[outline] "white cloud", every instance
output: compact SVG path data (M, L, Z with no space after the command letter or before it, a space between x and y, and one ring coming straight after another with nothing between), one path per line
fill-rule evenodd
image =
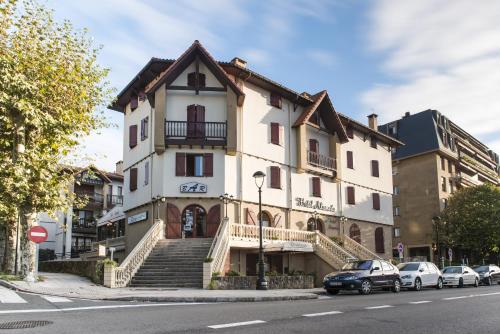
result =
M252 63L259 64L263 65L268 64L271 59L271 58L270 54L266 51L262 49L252 48L247 48L249 49L245 49L240 53L242 54L242 58L246 61L251 65Z
M362 94L362 101L367 110L374 108L382 117L382 122L398 118L406 111L416 112L428 109L437 109L475 136L492 138L498 144L500 137L500 94L500 72L496 69L500 68L500 1L483 1L479 4L468 0L452 1L430 0L408 1L393 1L383 0L375 3L370 14L370 47L372 51L385 54L387 59L383 64L383 68L395 83L377 85Z
M334 54L325 50L315 49L313 50L308 50L305 54L307 58L320 65L328 67L334 66L336 62L336 58Z

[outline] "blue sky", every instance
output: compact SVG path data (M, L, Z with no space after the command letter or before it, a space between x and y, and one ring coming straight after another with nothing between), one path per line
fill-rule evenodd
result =
M500 19L500 1L484 0L479 7L469 0L430 0L408 1L404 0L358 1L270 0L266 1L228 0L191 0L171 1L149 0L97 0L77 1L47 0L47 6L54 9L57 19L67 18L78 28L86 27L96 43L103 45L100 62L111 69L110 82L119 92L151 57L176 58L197 38L216 59L229 61L236 55L248 61L248 67L299 92L306 91L313 93L323 89L328 90L338 111L364 122L368 113L379 113L380 123L396 119L407 111L416 112L430 108L439 110L500 153ZM85 141L83 151L93 158L97 166L111 171L122 154L122 115L109 110L109 118L119 126L91 136Z

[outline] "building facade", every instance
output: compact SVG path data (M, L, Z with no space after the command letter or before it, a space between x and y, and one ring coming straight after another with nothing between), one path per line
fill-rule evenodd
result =
M393 150L394 216L393 247L403 242L405 258L424 258L435 261L445 255L445 250L439 239L439 215L447 205L449 198L458 188L479 185L486 182L499 185L499 157L500 156L436 110L428 110L415 114L407 113L399 120L388 123L379 127L380 131L402 141L406 144ZM399 256L394 248L395 257Z
M226 216L233 225L258 225L258 193L253 174L260 170L267 175L262 190L262 219L264 226L297 231L317 230L330 238L345 234L382 257L391 257L393 222L391 148L400 145L398 141L378 131L375 114L370 116L370 126L366 126L336 112L326 90L316 94L298 93L248 69L243 59L235 58L230 62L216 62L197 40L188 50L175 61L153 58L119 95L112 109L124 113L124 210L127 216L126 233L126 251L130 252L158 218L166 221L165 238L210 238L215 236L222 218ZM234 270L243 275L255 275L257 256L255 249L231 248L225 270ZM306 270L305 257L297 255L292 259L286 253L268 254L269 270L281 273L295 269ZM233 198L225 207L220 200L221 194L229 194Z

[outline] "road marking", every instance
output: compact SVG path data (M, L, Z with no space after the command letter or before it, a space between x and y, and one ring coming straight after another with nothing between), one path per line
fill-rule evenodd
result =
M418 304L431 303L431 301L424 301L426 300L422 301L409 302L409 304Z
M306 317L312 317L328 315L339 314L343 313L344 312L336 311L331 311L327 312L316 313L308 314L304 314L301 316Z
M265 323L265 321L259 320L253 320L255 321L251 321L232 323L225 324L206 326L213 329L229 328L232 327L245 326L249 325Z
M457 297L453 297L443 298L443 300L451 300L462 299L472 297L470 296L455 296Z
M3 303L18 303L16 304L23 303L27 303L27 301L25 300L16 293L13 291L3 287L0 287L0 302Z
M49 302L54 303L58 303L73 302L69 299L64 297L54 296L41 296L41 297Z
M8 310L0 311L0 314L32 313L61 312L80 311L93 310L108 309L131 308L153 307L174 306L199 305L203 305L208 303L163 303L161 304L151 304L115 305L98 306L82 307L67 308L53 309L38 309L16 310Z
M332 299L332 297L326 296L319 296L318 298L319 300L328 299Z
M369 310L374 309L378 309L391 308L394 306L390 305L381 305L379 306L365 307L365 309Z
M494 293L490 293L478 294L474 296L480 296L478 297L483 296L499 295L500 293L500 292L496 292Z

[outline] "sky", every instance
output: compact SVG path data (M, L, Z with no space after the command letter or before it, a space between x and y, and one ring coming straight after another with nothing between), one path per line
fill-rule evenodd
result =
M109 83L119 92L139 71L151 57L176 58L197 38L217 60L228 61L237 56L246 60L248 67L298 92L314 93L327 89L337 111L365 123L367 115L374 112L379 115L379 124L398 119L406 112L414 113L428 109L436 109L500 154L500 19L500 0L483 0L479 3L468 0L271 0L261 1L239 0L88 0L82 1L46 0L45 5L55 10L56 20L69 19L77 29L86 28L96 44L103 46L99 61L101 65L110 69ZM109 110L107 115L115 127L91 134L82 144L81 151L92 158L95 166L113 171L115 162L122 159L123 114Z

